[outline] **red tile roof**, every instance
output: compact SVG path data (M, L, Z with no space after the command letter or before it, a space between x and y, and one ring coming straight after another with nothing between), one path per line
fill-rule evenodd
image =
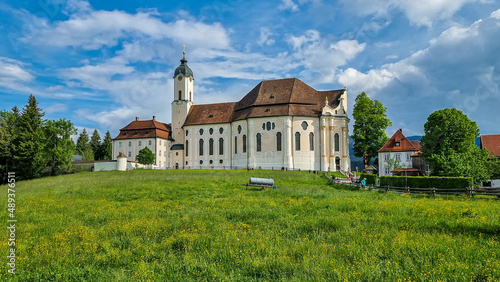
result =
M500 134L497 134L493 135L482 135L480 136L481 148L485 148L489 150L491 156L495 156L500 158Z
M151 120L136 120L131 122L126 126L121 129L119 135L112 140L128 139L147 138L153 138L158 137L168 139L170 139L170 135L171 129L169 124L162 123L153 119Z
M419 151L420 149L420 142L418 141L411 141L403 134L401 129L398 129L393 135L384 145L378 152L394 152L415 151ZM399 146L395 146L397 142L399 142Z
M289 78L287 79L282 79L263 81L256 86L238 102L234 103L229 103L198 105L192 106L184 125L196 125L203 124L224 123L255 117L288 116L287 115L316 117L321 115L322 109L327 97L330 106L335 107L340 103L340 96L344 93L345 89L328 91L318 91L296 78Z

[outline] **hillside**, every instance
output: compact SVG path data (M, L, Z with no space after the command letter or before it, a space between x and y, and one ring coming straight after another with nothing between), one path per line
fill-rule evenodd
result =
M421 280L466 280L495 281L500 279L500 201L472 200L464 197L442 198L422 198L364 191L351 191L328 185L320 175L305 172L257 171L183 171L139 170L124 172L104 172L84 173L19 182L16 188L16 276L7 273L7 263L2 263L0 269L0 280L29 281L33 280L94 281L122 281L139 280L180 281L203 280L247 281L251 280L314 281L366 280L370 281ZM273 177L278 188L260 191L242 186L251 177ZM6 232L1 243L5 262L8 251ZM2 211L7 211L7 194L1 193ZM7 223L7 212L2 212L0 219Z

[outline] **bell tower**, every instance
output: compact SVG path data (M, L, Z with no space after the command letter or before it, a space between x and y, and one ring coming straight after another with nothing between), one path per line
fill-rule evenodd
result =
M192 70L188 67L186 58L185 57L185 51L183 51L183 58L180 60L181 64L176 69L173 76L174 82L174 95L172 104L172 136L175 141L174 144L184 144L184 132L182 128L190 109L193 104L194 78Z

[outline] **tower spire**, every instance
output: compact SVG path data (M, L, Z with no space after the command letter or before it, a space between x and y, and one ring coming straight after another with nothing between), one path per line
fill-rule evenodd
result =
M183 57L186 53L185 51L186 45L185 44L181 45L183 46Z

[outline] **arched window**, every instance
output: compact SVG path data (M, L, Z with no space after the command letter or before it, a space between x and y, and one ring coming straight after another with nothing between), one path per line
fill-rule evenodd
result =
M189 95L190 95L190 99L192 102L192 92L190 90Z
M296 151L300 151L301 146L300 144L301 134L298 132L296 132L295 135L295 149Z
M204 141L205 140L201 139L199 141L199 155L202 156L203 156L203 153Z
M213 128L210 128L209 130L209 134L212 135L214 131Z
M181 100L182 92L180 89L178 95L178 100Z
M224 147L224 140L223 138L219 138L219 155L223 155Z
M221 134L225 131L224 130L221 126L219 129L219 133Z
M185 155L187 158L188 154L189 142L186 140L185 145Z
M308 128L308 123L305 121L304 120L301 124L301 125L304 131L305 130Z
M339 146L340 148L339 135L337 132L334 136L335 147L335 151L338 151L336 152L340 151Z
M309 141L310 151L314 151L314 134L311 132L309 135Z
M276 135L277 147L277 151L282 151L282 133L280 132L279 131Z
M267 132L268 131L272 130L271 129L271 122L267 122L266 125Z
M213 155L213 149L214 141L211 137L209 140L209 155Z
M243 153L246 153L247 149L247 139L246 135L243 135L242 137L243 141L242 139L243 143Z
M235 135L234 142L234 153L237 154L237 143L238 145L237 141L237 137Z
M257 143L257 147L256 151L259 152L261 151L261 137L262 137L260 133L257 133L256 137Z
M237 127L238 131L238 134L241 134L242 129L241 125L238 125L238 129Z
M200 129L199 132L200 135L203 135L204 131L203 129Z

